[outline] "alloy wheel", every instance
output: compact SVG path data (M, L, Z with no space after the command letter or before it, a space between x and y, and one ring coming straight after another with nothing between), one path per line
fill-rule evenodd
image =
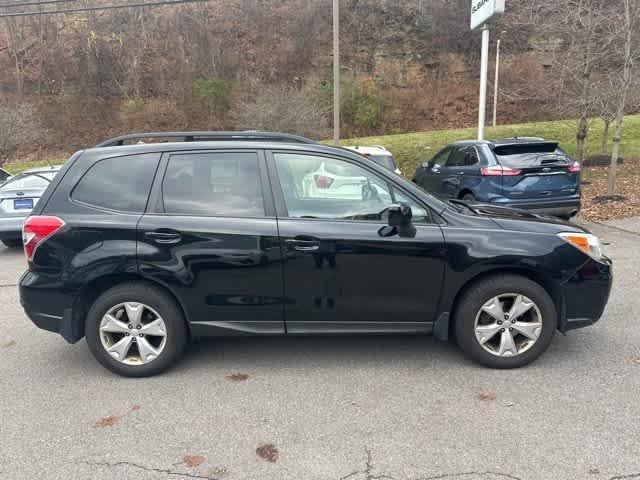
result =
M114 306L107 311L100 323L100 338L102 346L110 356L119 362L129 365L143 365L151 362L161 354L166 344L167 336L167 331L165 323L161 316L152 308L142 303L134 302L125 302Z
M505 357L520 355L532 347L537 341L542 331L542 316L538 307L532 300L525 296L517 293L507 293L493 297L482 306L476 316L474 328L476 339L483 349L496 356Z

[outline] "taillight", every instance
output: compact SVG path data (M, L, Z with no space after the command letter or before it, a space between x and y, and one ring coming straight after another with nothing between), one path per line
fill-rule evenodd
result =
M36 248L64 226L65 222L61 218L50 216L31 216L26 219L23 225L22 234L25 255L28 261L32 261Z
M521 170L503 166L497 165L493 166L481 168L481 175L486 176L517 176L521 174Z
M330 177L322 175L315 175L314 178L317 187L321 189L325 189L329 188L332 184L334 180L334 179Z
M580 163L577 161L573 161L575 162L568 167L568 172L571 173L576 173L580 172L581 168Z

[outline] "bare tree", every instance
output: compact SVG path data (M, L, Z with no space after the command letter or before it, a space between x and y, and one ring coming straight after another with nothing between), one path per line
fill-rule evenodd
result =
M17 145L36 141L40 138L42 131L33 109L27 105L11 106L0 103L0 166L6 159L6 158Z
M634 62L639 56L640 45L635 40L637 40L637 34L636 30L640 23L640 0L620 0L622 13L621 15L620 29L623 35L623 44L622 55L623 65L619 83L620 92L618 97L618 101L615 119L615 125L611 160L608 177L608 195L613 195L616 191L616 185L617 165L619 154L624 115L629 95L629 90L632 83L632 72L634 68Z
M308 88L299 89L292 87L268 87L260 92L250 101L242 102L232 114L236 128L279 131L289 133L295 133L314 138L326 138L329 132L327 110L316 95Z

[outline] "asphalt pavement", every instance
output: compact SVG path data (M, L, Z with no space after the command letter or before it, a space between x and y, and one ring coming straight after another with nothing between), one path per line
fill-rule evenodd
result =
M526 368L508 371L489 370L470 363L453 345L422 336L376 337L252 338L207 340L192 345L179 365L161 376L145 379L124 379L111 374L93 360L84 341L69 346L59 336L39 330L27 320L19 304L16 284L25 264L21 252L0 247L0 479L172 479L411 480L446 479L471 480L640 479L640 233L640 218L620 226L590 225L607 244L604 251L614 259L615 280L611 300L602 320L593 327L556 336L545 356Z

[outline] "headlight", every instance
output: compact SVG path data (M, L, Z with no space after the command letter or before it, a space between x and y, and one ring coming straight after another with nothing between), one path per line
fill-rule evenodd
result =
M600 240L596 236L591 234L569 232L571 233L562 233L558 234L561 238L586 254L597 260L601 260L603 257Z

